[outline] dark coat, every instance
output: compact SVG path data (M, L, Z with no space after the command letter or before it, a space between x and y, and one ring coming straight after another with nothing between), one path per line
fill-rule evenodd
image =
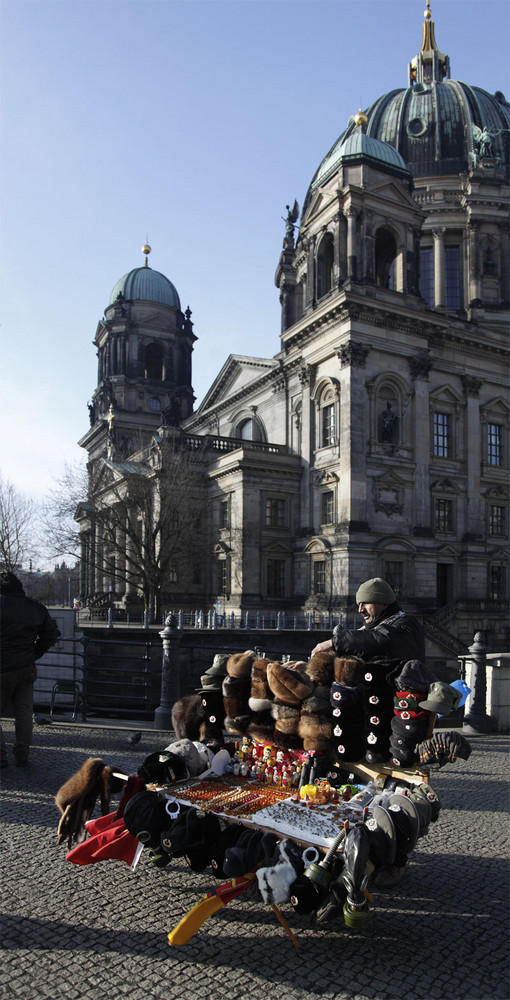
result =
M363 627L358 630L344 629L339 625L333 630L332 641L335 652L340 656L357 656L366 661L377 659L399 662L414 659L425 660L425 643L422 625L417 619L399 610L395 610L395 605L390 605L382 614L377 622L371 627Z
M2 673L30 666L55 644L60 634L56 623L42 604L22 594L12 593L2 593L0 597L0 669Z

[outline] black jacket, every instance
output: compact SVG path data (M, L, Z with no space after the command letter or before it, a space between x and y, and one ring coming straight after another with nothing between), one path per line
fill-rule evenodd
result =
M334 649L338 656L356 656L366 661L374 659L398 662L412 659L425 660L425 643L422 625L417 619L390 605L382 614L380 619L371 627L364 626L358 630L343 629L339 624L334 629L332 639Z
M60 632L55 621L51 618L46 608L36 601L21 594L5 593L0 595L0 669L2 673L30 666L46 652L58 639Z

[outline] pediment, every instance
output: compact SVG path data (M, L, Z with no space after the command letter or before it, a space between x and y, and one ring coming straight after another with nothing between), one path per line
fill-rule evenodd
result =
M431 489L435 491L439 491L447 493L454 493L458 494L462 491L457 484L452 480L446 477L446 478L436 480L431 483Z
M421 210L413 197L409 194L404 185L393 179L386 178L370 186L368 190L371 194L383 200L400 206L408 210L410 209L415 213Z
M323 204L324 200L324 196L319 193L313 201L307 213L308 220L319 211Z
M304 551L307 555L320 554L328 554L331 550L331 546L329 542L326 538L319 536L315 536L309 540L305 546Z
M278 363L272 359L259 358L250 356L230 355L217 376L197 410L195 415L202 415L211 407L228 401L231 405L233 398L237 393L246 389L249 385L278 367Z
M498 395L484 404L480 408L482 411L490 415L492 414L496 415L497 414L506 419L509 415L510 411L510 407L504 397Z
M444 384L430 392L429 399L432 401L445 403L446 402L450 403L451 405L464 404L465 401L463 396L454 388L448 384Z

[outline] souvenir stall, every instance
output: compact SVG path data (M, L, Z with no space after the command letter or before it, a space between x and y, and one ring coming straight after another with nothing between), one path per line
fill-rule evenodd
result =
M143 849L162 874L175 858L184 858L192 871L203 873L206 895L168 934L169 945L185 945L208 918L239 894L271 907L295 947L300 946L281 908L282 904L321 923L338 916L351 931L366 928L372 901L371 879L387 867L404 865L420 839L439 818L440 800L430 783L430 772L459 758L467 759L472 749L459 733L434 729L438 714L445 715L460 703L467 692L436 680L423 662L412 660L388 680L387 670L352 658L340 659L332 653L318 653L306 663L272 661L248 652L216 656L211 668L202 677L199 691L174 705L175 741L142 760L136 774L123 775L99 758L90 759L60 788L55 801L61 812L57 842L68 844L67 861L80 866L118 858L135 868ZM118 809L110 812L110 796L120 794ZM101 817L91 818L98 797L101 802Z

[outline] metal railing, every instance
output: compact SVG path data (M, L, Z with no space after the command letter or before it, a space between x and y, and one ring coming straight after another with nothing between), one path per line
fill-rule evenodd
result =
M122 610L111 608L87 608L77 611L77 627L86 627L97 625L108 628L125 627L148 629L152 626L163 627L169 614L175 616L177 629L236 630L318 630L331 631L338 624L347 625L343 615L320 611L304 612L258 610L240 612L218 611L214 609L186 611L165 609L156 620L146 611L141 615L134 615Z

